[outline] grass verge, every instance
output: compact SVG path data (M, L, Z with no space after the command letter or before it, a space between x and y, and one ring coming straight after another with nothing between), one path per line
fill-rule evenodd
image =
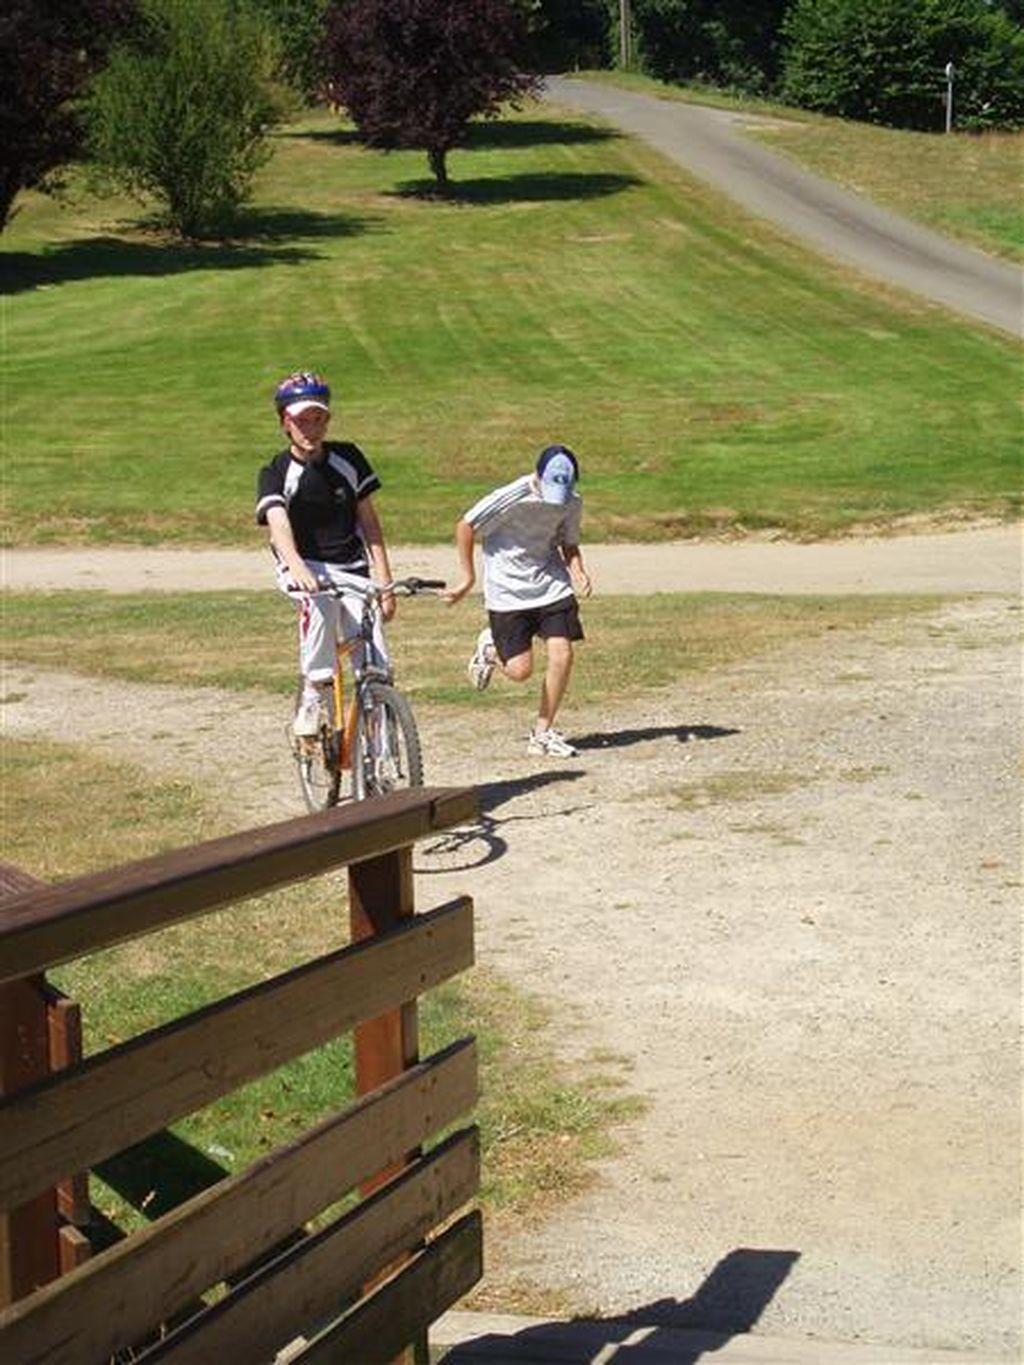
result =
M250 689L291 695L295 687L294 608L270 589L266 593L110 594L67 592L4 595L5 655L10 662L130 681ZM919 597L767 597L751 594L657 594L650 596L595 597L583 605L587 641L580 649L572 683L572 702L582 704L622 698L675 682L679 677L768 651L782 644L931 608L935 599ZM404 603L388 631L400 685L418 702L499 710L522 706L522 691L499 684L480 694L467 687L464 669L479 627L479 606L451 612L432 600ZM17 698L17 671L7 678L12 700Z

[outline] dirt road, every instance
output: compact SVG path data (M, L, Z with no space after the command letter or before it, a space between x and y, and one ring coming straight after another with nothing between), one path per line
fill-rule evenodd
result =
M777 1271L739 1297L757 1300L755 1331L771 1336L976 1350L981 1361L1019 1359L1020 1247L1019 915L1021 871L1019 598L1000 593L963 598L926 615L844 634L723 669L613 711L570 709L565 718L581 745L580 759L546 766L526 757L520 735L499 718L478 726L437 710L420 714L431 783L479 783L485 818L455 854L420 853L417 898L422 909L463 887L477 899L480 962L550 1002L566 1064L616 1078L648 1107L618 1134L620 1152L601 1163L591 1192L490 1248L487 1298L523 1303L523 1285L560 1290L579 1311L639 1311L667 1325L692 1325L691 1299L732 1254ZM5 728L11 737L47 735L199 778L246 822L276 819L299 803L281 736L281 704L206 691L81 682L18 667L7 670ZM736 1327L736 1283L700 1298L702 1326ZM254 730L268 735L247 790L224 768L223 753L251 752Z

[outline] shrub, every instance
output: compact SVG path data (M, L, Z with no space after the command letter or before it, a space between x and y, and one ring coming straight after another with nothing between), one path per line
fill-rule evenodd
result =
M1024 121L1024 33L1002 8L988 6L984 0L795 0L784 25L787 42L783 85L787 98L804 107L880 124L925 130L944 127L945 64L952 61L956 69L954 108L957 127L1020 127Z
M249 191L254 173L268 156L264 135L280 114L272 82L276 55L266 30L247 7L232 0L140 0L142 21L137 34L114 50L108 65L95 82L90 103L90 148L103 175L141 199L152 195L162 206L162 219L182 237L195 238L216 232Z

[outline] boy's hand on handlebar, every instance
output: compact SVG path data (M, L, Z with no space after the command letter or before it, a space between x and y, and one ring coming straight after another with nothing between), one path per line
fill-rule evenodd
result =
M380 596L380 601L381 615L385 621L390 621L395 615L397 607L397 600L393 591L383 591Z
M323 591L319 578L303 563L301 566L292 566L291 573L295 588L302 592L313 594Z

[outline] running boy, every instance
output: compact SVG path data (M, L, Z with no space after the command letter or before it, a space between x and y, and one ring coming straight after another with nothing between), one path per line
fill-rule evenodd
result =
M323 579L338 580L338 573L368 577L371 569L376 582L391 583L392 575L381 526L371 498L381 483L361 450L352 443L325 440L330 417L330 390L322 375L300 371L287 377L278 385L273 399L288 446L259 471L256 522L267 526L275 560L278 586L299 604L299 659L303 690L293 725L296 736L316 734L320 712L320 690L331 683L335 665L335 640L339 614L347 635L358 630L360 606L319 592ZM390 620L395 610L395 596L386 594L381 601L383 617ZM376 641L386 658L383 638Z
M527 753L537 756L574 757L578 752L553 725L567 688L573 663L573 642L584 639L574 588L583 596L590 596L591 584L579 548L582 500L576 489L579 473L577 457L564 445L550 445L540 454L534 471L489 493L466 512L456 526L456 543L461 581L443 596L452 605L462 599L475 584L474 545L479 535L484 559L484 602L491 623L482 630L467 671L477 689L486 688L497 665L511 681L526 682L533 670L532 643L535 635L545 640L547 658L537 717L528 741Z

